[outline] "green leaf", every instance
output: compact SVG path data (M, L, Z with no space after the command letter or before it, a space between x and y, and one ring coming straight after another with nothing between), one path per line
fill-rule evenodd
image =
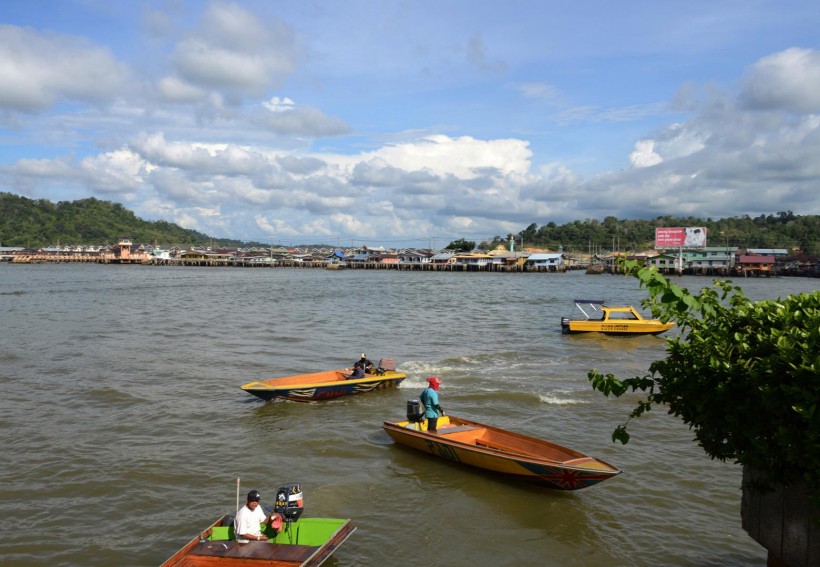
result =
M612 439L625 444L630 438L627 428L632 419L643 417L656 404L663 404L670 414L678 417L693 430L696 441L710 458L750 465L761 471L768 480L786 482L796 476L805 478L814 486L820 487L820 378L820 290L776 300L751 301L743 295L742 290L727 280L720 280L694 294L647 268L632 274L645 284L650 298L646 300L655 317L676 320L681 332L666 340L666 357L649 363L650 375L624 379L597 371L589 373L593 388L607 395L621 396L624 392L647 392L647 398L636 402L625 423L614 428Z
M630 434L626 431L626 426L621 425L614 430L612 434L612 442L619 442L625 445L629 442L630 438Z

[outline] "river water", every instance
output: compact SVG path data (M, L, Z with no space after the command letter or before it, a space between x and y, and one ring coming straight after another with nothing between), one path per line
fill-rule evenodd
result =
M333 566L472 566L765 565L766 553L740 527L740 466L712 461L693 443L689 428L660 409L632 423L629 445L612 444L610 434L632 408L637 398L608 399L592 391L585 374L593 367L627 377L644 373L651 361L664 355L664 339L656 337L561 336L560 317L571 313L573 297L596 297L637 306L645 294L634 279L611 275L458 273L78 265L0 265L0 545L0 565L157 566L218 517L235 509L237 477L243 494L256 487L269 505L281 483L301 482L308 516L350 517L359 528L326 564ZM515 484L395 445L381 428L382 421L403 418L407 399L416 398L431 373L440 376L442 406L450 413L554 441L616 464L624 474L584 491L566 493ZM408 375L401 388L315 404L261 401L238 389L248 381L352 365L363 350L372 360L392 356ZM819 279L775 278L738 281L750 298L763 299L818 289ZM683 277L678 281L693 290L710 285L711 278Z

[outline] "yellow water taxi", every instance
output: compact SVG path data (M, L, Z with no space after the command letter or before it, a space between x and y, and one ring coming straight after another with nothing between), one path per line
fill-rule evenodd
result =
M646 319L633 306L607 306L603 300L597 300L575 299L575 304L581 314L574 317L563 317L561 321L562 334L592 332L621 336L644 335L648 334L655 335L665 332L675 326L674 322L663 322L657 319Z

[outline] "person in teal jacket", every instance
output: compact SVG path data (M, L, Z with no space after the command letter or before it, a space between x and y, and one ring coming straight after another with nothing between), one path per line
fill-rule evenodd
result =
M432 375L426 379L429 385L420 395L420 400L424 406L425 410L424 415L428 422L427 431L433 433L437 433L437 424L438 418L445 414L439 403L439 397L438 392L441 383L438 377Z

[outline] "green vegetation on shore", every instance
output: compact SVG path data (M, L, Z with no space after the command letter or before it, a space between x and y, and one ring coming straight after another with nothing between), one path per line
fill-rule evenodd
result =
M215 239L197 231L185 229L167 221L144 221L120 204L91 198L74 201L62 201L55 204L47 200L34 200L8 193L0 192L0 245L6 246L41 247L59 244L68 245L102 245L115 243L122 237L128 237L139 243L182 246L204 244L216 246L246 246L251 245L268 246L260 243L245 243L237 240Z
M584 250L588 248L627 251L640 251L654 247L655 229L659 227L707 227L708 246L722 246L742 248L784 248L791 251L797 249L800 253L810 255L820 254L820 215L799 216L788 211L753 218L748 216L731 217L717 220L686 217L662 216L652 220L619 220L612 216L606 217L602 222L594 219L578 220L562 225L551 222L539 227L534 223L515 235L507 235L507 242L511 237L527 246L555 249L562 245L564 249ZM505 242L499 236L492 241L495 245Z
M589 219L558 225L551 221L540 227L534 222L516 235L498 236L478 246L492 248L514 239L517 245L578 252L609 250L632 251L644 250L653 247L656 227L703 226L708 230L710 246L729 246L741 248L785 248L809 255L820 254L820 215L798 216L789 211L753 218L746 216L726 218L718 220L665 216L650 220L622 220L609 216L602 221ZM186 246L197 245L246 247L251 246L265 247L271 244L216 238L164 221L144 221L120 204L92 198L54 203L45 199L35 200L9 193L0 192L0 246L42 247L60 244L99 245L115 243L124 235L136 242ZM475 243L463 239L452 242L448 248L459 249Z

